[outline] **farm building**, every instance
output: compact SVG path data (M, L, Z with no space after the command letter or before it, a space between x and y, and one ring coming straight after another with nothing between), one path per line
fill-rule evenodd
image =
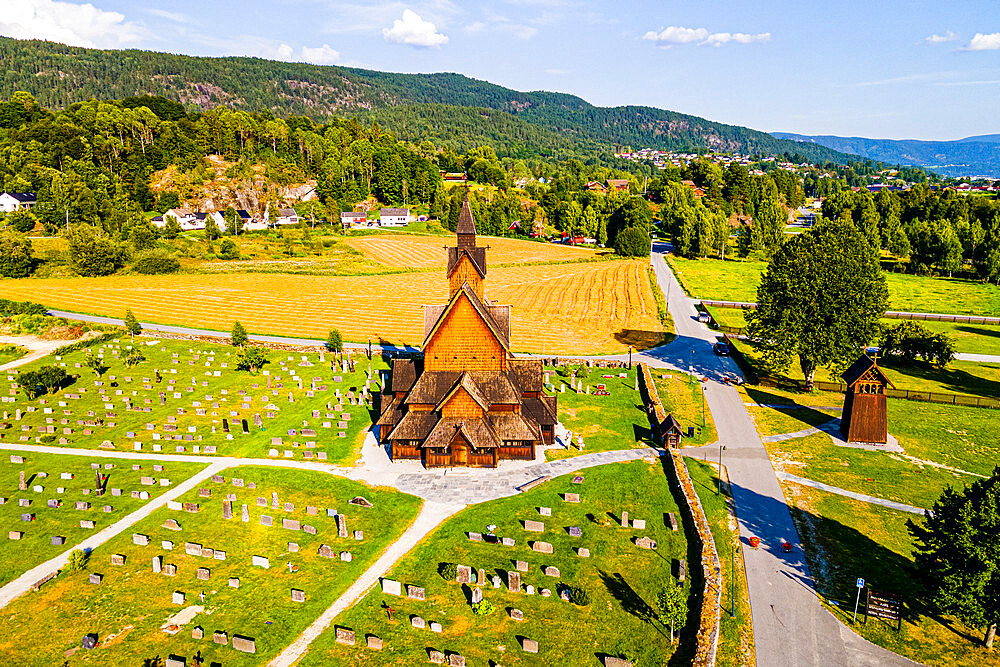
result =
M411 220L410 210L407 208L382 208L380 211L380 226L386 227L393 226L407 226Z
M447 304L424 306L423 358L395 360L382 399L383 410L378 424L380 441L391 446L393 459L421 459L426 467L454 466L497 467L501 459L534 460L538 445L553 442L557 411L557 398L544 394L542 361L514 358L510 348L510 307L485 299L486 247L477 247L475 223L466 197L457 226L457 247L447 247L447 274L450 298Z

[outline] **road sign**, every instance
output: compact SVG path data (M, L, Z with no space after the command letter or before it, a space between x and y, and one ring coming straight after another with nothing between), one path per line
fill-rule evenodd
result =
M865 584L865 580L862 578L858 578L857 581L857 588L862 589L860 588L864 588Z

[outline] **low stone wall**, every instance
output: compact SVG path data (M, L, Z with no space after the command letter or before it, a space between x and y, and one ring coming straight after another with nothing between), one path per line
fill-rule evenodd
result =
M672 482L680 489L681 509L689 520L684 522L685 528L693 527L693 531L686 531L700 554L704 589L700 596L699 620L693 664L700 667L714 667L720 634L722 585L721 580L721 564L708 521L680 452L676 449L667 449L668 468L673 476ZM649 370L643 363L639 367L641 393L649 415L655 438L662 442L661 426L667 418Z

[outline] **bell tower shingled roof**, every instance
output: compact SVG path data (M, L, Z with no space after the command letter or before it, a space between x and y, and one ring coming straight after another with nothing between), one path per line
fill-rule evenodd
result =
M463 249L471 249L476 247L476 235L477 231L468 198L468 194L466 192L456 229L458 244L458 248Z

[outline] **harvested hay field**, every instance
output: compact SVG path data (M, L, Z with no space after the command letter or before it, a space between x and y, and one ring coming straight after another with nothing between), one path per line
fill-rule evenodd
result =
M442 271L368 276L321 276L270 274L139 276L135 275L94 278L4 280L4 298L33 300L55 309L121 318L129 307L141 321L227 331L237 319L252 333L325 338L331 326L340 329L347 341L383 340L388 343L419 345L422 341L422 305L446 302L447 285ZM665 339L643 260L600 262L491 269L486 290L490 299L512 305L512 335L514 350L560 354L593 354L625 351L630 344L640 348L657 345Z
M445 259L444 245L454 245L454 237L432 237L389 235L350 238L345 242L369 258L388 266L410 268L434 268L443 266ZM487 254L489 264L493 265L555 261L576 261L593 257L598 253L592 249L497 237L478 237L478 244L489 247Z

